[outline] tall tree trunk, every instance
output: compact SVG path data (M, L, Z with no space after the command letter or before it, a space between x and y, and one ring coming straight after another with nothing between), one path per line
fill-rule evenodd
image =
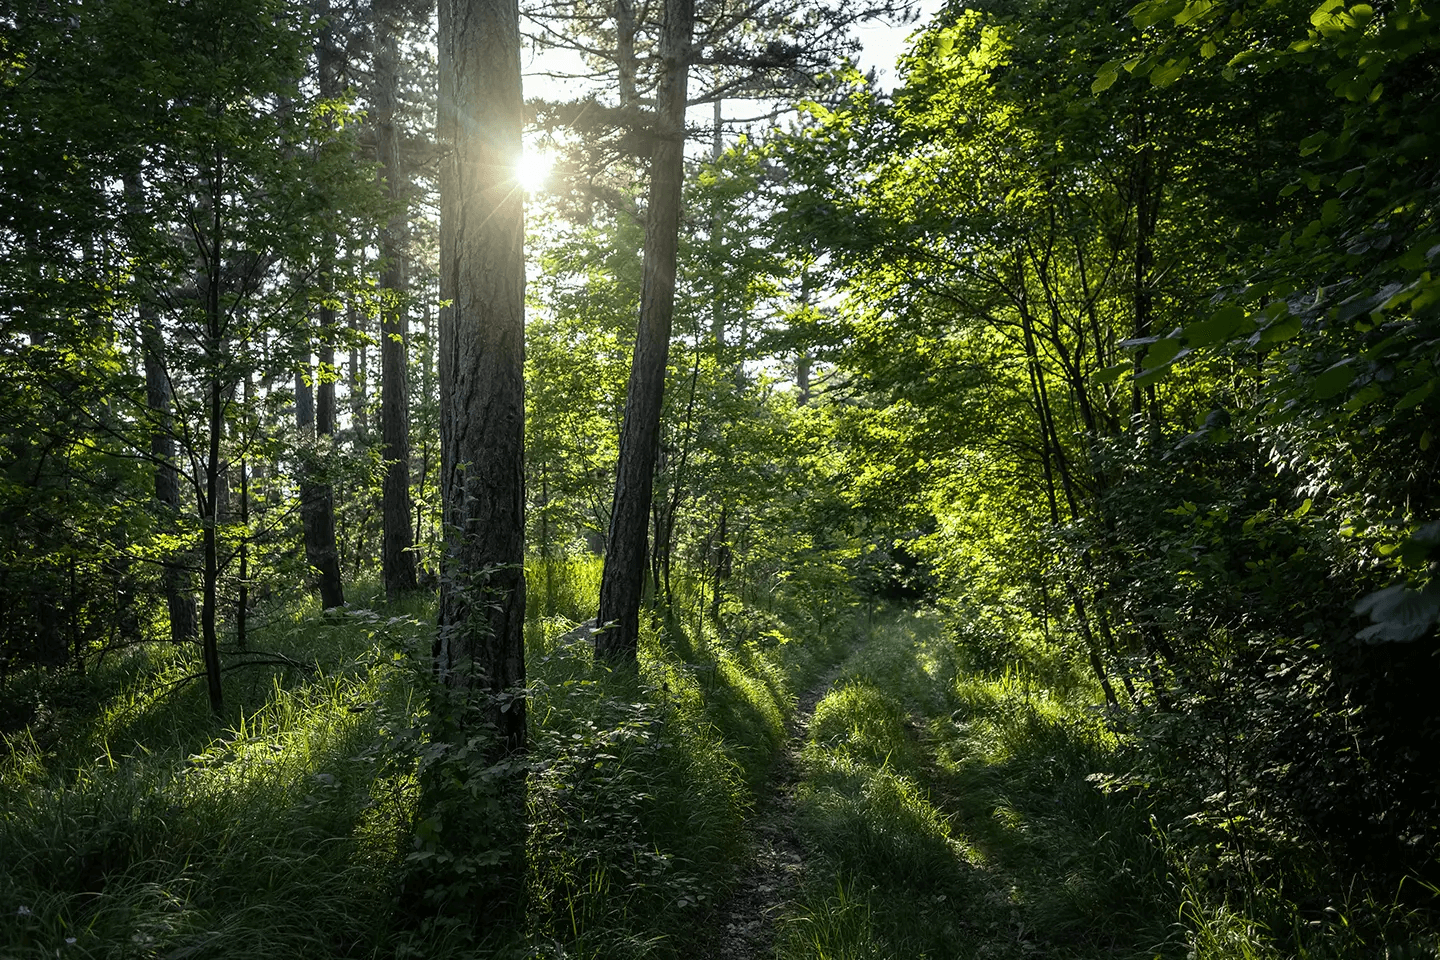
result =
M438 289L433 297L427 280L423 290L424 305L421 315L423 330L420 369L421 406L426 408L436 397L436 380L435 357L438 344L438 334L433 312L433 303L438 297ZM432 474L432 462L435 452L430 442L430 431L423 432L419 451L420 473L417 486L420 491L422 504L430 502L429 485ZM422 509L414 511L416 528L413 542L417 544L432 542L436 539L432 510ZM428 537L422 536L422 524L426 517L432 517ZM434 572L427 570L427 576Z
M1042 362L1035 340L1032 319L1027 305L1022 303L1020 309L1032 393L1041 434L1041 453L1052 525L1058 528L1061 522L1052 460L1059 468L1072 520L1078 520L1078 504L1068 473L1064 451L1054 425ZM1100 643L1093 631L1087 604L1081 590L1072 575L1067 573L1063 576L1065 588L1075 611L1090 665L1102 689L1108 705L1116 708L1118 701L1103 662Z
M150 454L155 464L154 491L161 512L163 528L172 528L180 518L179 478L175 463L176 450L172 432L171 388L165 361L164 337L153 301L141 292L139 306L139 317L147 402L153 421L150 443ZM166 597L171 641L178 644L191 641L197 636L197 610L191 575L183 552L176 552L163 560L162 576ZM143 213L143 183L139 172L125 177L124 187L132 213Z
M407 354L407 316L403 301L407 288L405 253L407 225L406 187L396 126L398 45L394 20L388 4L375 4L375 101L378 150L386 190L395 207L381 236L380 254L383 259L381 325L382 392L381 401L383 479L382 496L382 568L387 596L392 599L417 587L411 523L410 466Z
M1158 218L1160 199L1155 173L1155 148L1148 140L1149 131L1146 117L1142 114L1135 118L1133 126L1135 141L1139 148L1132 173L1132 199L1136 221L1136 235L1133 259L1133 282L1134 338L1151 337L1153 300L1150 288L1150 274L1154 258L1154 236ZM1155 384L1144 386L1132 385L1132 415L1138 419L1147 405L1154 411L1156 407ZM1136 353L1134 371L1139 376L1149 347L1143 347Z
M239 519L242 526L242 538L238 547L238 583L235 619L236 645L239 649L246 649L248 642L249 577L250 511L249 467L248 456L242 455L239 465ZM246 417L255 406L255 388L251 374L247 371L244 376L243 400ZM248 451L250 438L247 426L241 436L242 449Z
M806 345L800 348L797 354L795 364L795 377L797 392L797 406L807 405L811 399L811 378L813 362L813 354L810 346ZM801 266L801 279L799 302L802 315L808 324L813 286L812 275L809 262Z
M319 480L321 448L318 443L318 409L310 365L307 361L296 375L296 415L303 451L300 478L301 515L305 553L308 565L314 572L324 609L341 606L344 602L338 551L335 539L332 487ZM333 408L332 404L330 424L333 431Z
M450 685L501 693L525 682L524 643L524 280L522 195L515 178L520 158L523 115L517 0L440 0L441 133L452 145L441 172L441 245L442 297L452 303L441 314L442 458L446 538L437 639L437 669ZM524 701L492 699L488 717L501 734L500 752L524 750L526 737Z
M622 109L633 109L639 106L637 87L638 60L635 49L635 39L637 28L634 0L615 0L614 12L616 24L616 61L617 65L620 103Z
M363 339L368 333L369 326L367 316L351 303L347 311L350 329L355 336L356 342L351 346L349 356L349 404L356 447L367 445L369 429L368 413L369 401L367 393L368 367L368 348Z
M548 464L542 459L540 472L541 476L540 521L540 553L544 582L544 597L543 612L546 617L553 616L555 611L554 564L552 545L548 475Z
M217 621L219 598L218 584L220 568L219 535L222 470L222 437L224 429L224 399L227 391L222 376L225 352L221 290L223 198L219 171L212 171L210 185L211 238L205 256L207 263L205 294L206 325L204 343L207 360L208 449L204 461L204 494L200 504L203 558L201 618L202 649L210 707L217 716L223 711L223 695L218 647Z
M717 359L723 359L726 322L724 304L725 296L724 281L726 277L724 247L723 203L717 190L713 196L711 216L711 238L712 254L717 260L713 265L713 282L711 309L711 336L714 342ZM713 104L711 162L717 165L723 150L723 100L717 97Z
M333 278L329 264L333 257L333 248L320 251L324 262L321 277L324 298L318 310L319 342L319 368L315 381L314 424L316 443L303 465L300 483L302 520L307 561L316 572L323 609L330 609L344 605L343 581L335 530L333 485L319 478L320 459L328 455L335 430L335 369L334 340L337 323L336 311L332 302ZM322 30L317 42L319 92L323 98L337 98L341 95L338 53L331 25L325 19L329 14L329 0L319 0L316 13L322 18ZM326 237L326 246L333 246L334 237ZM300 420L303 435L308 424ZM297 414L301 411L297 388Z
M713 583L711 605L711 619L718 623L724 594L724 583L730 574L731 566L731 549L729 544L728 523L728 507L722 504L717 529L715 533L715 561L713 571Z
M640 318L628 386L607 549L602 575L596 651L610 658L634 662L638 640L639 616L646 567L647 533L673 313L685 136L684 123L688 69L694 17L694 0L667 0L661 48L662 74L658 91L646 228Z

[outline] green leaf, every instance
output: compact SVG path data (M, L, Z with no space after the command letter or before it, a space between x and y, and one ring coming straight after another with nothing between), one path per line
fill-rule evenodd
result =
M1383 396L1383 390L1374 384L1365 387L1352 397L1345 403L1344 408L1348 413L1353 414Z
M1330 367L1315 378L1311 385L1311 394L1316 399L1322 400L1331 398L1343 392L1354 379L1355 373L1351 361L1348 359Z
M1118 77L1118 68L1112 65L1105 65L1097 75L1091 86L1092 94L1098 94L1110 88L1115 82Z
M1179 26L1184 26L1208 18L1215 5L1213 0L1190 0L1185 5L1182 10L1174 15L1174 22Z
M1128 361L1104 368L1093 375L1091 380L1097 384L1107 384L1120 379L1133 369L1133 364Z
M1153 70L1150 75L1150 79L1153 86L1162 88L1171 85L1177 80L1188 70L1191 60L1187 57L1179 60L1170 60Z
M1355 613L1369 616L1373 625L1358 632L1356 637L1371 643L1394 642L1412 642L1429 632L1440 615L1440 584L1431 583L1422 590L1415 590L1402 583L1371 594L1355 605Z
M1395 405L1394 410L1398 412L1412 408L1424 401L1432 392L1435 382L1433 378L1411 390Z
M1241 329L1247 321L1247 314L1241 307L1228 303L1208 319L1189 324L1184 329L1185 341L1193 348L1225 341Z
M1292 315L1287 315L1267 326L1259 335L1259 344L1266 345L1290 339L1299 333L1302 328L1302 322L1300 317Z
M1343 7L1343 0L1324 0L1312 13L1309 19L1312 25L1316 25L1329 20L1334 10Z
M1304 138L1300 141L1299 147L1301 156L1308 156L1316 152L1330 137L1329 133L1325 131L1319 131Z
M1130 12L1134 24L1137 28L1142 29L1156 24L1177 14L1185 8L1186 4L1185 0L1147 0L1132 8Z
M1137 387L1144 387L1158 382L1166 377L1174 369L1173 362L1169 362L1143 372L1135 377L1134 382Z
M1142 366L1147 372L1175 359L1181 348L1181 340L1174 338L1165 338L1158 341L1149 347L1142 360Z

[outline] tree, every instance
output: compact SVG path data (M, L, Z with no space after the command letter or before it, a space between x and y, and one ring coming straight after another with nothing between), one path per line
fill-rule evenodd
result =
M649 191L639 327L628 386L598 616L597 651L613 659L634 660L639 631L639 613L645 576L647 533L675 296L676 262L684 165L686 91L694 13L694 0L667 0L665 30L660 53L664 67L658 90Z
M449 685L499 695L524 684L524 309L523 198L516 179L523 121L518 16L515 0L442 0L440 11L440 133L449 148L441 179L441 230L442 298L449 302L441 317L440 360L442 483L446 532L436 665ZM492 697L485 716L497 728L501 754L524 750L526 734L524 701Z
M381 312L381 354L382 376L381 414L383 479L382 502L382 569L387 595L393 597L416 588L416 570L411 523L409 410L406 248L408 213L408 185L403 163L397 115L398 108L399 30L393 4L373 3L374 34L373 92L377 149L386 190L394 207L381 235L381 256L384 263Z
M327 609L344 605L343 581L336 538L334 484L320 476L324 471L323 459L333 451L336 428L335 369L334 345L337 328L334 251L339 238L333 234L323 237L318 266L321 294L316 305L320 365L311 372L308 335L302 350L301 366L296 383L297 426L304 442L314 439L308 455L302 456L300 482L304 548L309 565L317 574L322 606ZM322 99L335 102L342 96L341 58L328 0L317 2L318 29L315 46L318 89ZM320 151L331 149L331 145L322 141L316 148Z

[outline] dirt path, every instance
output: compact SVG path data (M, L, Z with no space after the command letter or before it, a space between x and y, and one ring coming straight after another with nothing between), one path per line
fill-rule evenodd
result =
M844 666L840 663L827 673L824 679L798 699L796 710L787 724L788 740L777 757L766 788L758 795L752 821L749 860L731 896L717 908L707 960L757 960L772 956L778 920L797 889L805 861L795 825L795 790L799 780L799 762L815 707L831 688Z

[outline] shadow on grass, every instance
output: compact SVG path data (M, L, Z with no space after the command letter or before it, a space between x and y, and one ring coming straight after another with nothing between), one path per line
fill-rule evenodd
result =
M1096 718L1063 704L1045 700L1019 684L956 676L933 623L894 616L880 620L866 645L843 671L853 680L837 688L817 709L801 792L802 832L815 857L800 904L796 905L781 941L781 960L830 957L1144 957L1185 955L1174 925L1179 898L1142 810L1098 790L1087 778L1110 764L1111 741Z
M46 956L69 935L79 956L159 955L252 956L273 950L282 955L346 955L356 944L379 937L388 909L404 815L379 809L385 772L374 747L381 738L373 719L336 716L314 717L304 731L287 730L291 743L264 736L205 753L197 763L159 754L81 777L66 790L30 794L27 807L5 822L3 847L26 852L8 860L2 880L6 901L28 906L32 930L11 948L47 945Z
M262 669L227 684L228 715L217 721L197 685L181 686L157 696L156 687L187 668L171 648L124 666L129 683L110 703L92 701L88 715L76 711L56 749L22 772L9 765L0 781L6 815L0 819L0 902L13 905L0 931L0 955L53 956L59 947L74 956L345 956L378 944L385 934L403 837L408 831L406 774L386 757L385 719L406 711L407 686L378 630L400 627L378 616L297 621L291 649L331 665L328 671Z

